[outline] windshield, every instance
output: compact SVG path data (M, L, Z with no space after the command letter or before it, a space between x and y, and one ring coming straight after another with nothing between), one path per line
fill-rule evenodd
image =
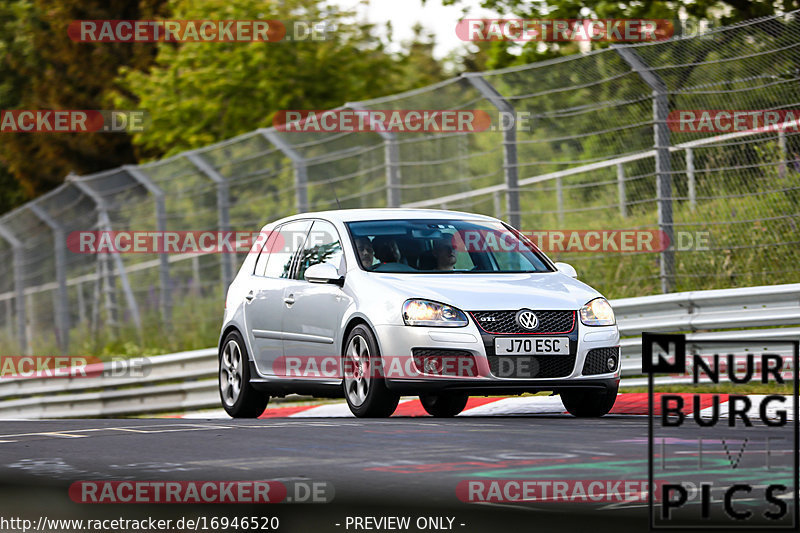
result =
M484 221L438 220L389 220L353 222L347 223L361 268L369 271L399 273L506 273L553 272L547 261L532 243L510 228L499 222Z

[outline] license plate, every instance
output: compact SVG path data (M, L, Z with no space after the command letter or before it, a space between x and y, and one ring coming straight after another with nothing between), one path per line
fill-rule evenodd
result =
M569 339L564 337L546 337L524 338L513 337L515 338L499 338L495 339L495 352L497 356L504 355L569 355Z

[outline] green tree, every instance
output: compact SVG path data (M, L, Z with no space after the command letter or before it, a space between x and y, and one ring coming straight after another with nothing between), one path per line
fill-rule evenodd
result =
M146 44L111 43L80 43L71 41L66 33L70 21L85 19L130 19L151 18L162 13L164 0L61 0L54 2L43 0L11 0L0 7L0 96L0 109L104 109L110 106L108 96L122 64L141 69L152 60L153 47ZM3 133L0 145L0 161L15 178L27 197L36 196L58 185L69 172L88 173L135 161L135 152L127 134L83 133Z
M430 59L425 59L430 41L419 44L425 53L412 49L410 53L398 58L386 51L386 43L375 37L373 25L353 22L351 14L322 5L317 0L289 0L279 3L265 3L260 0L244 0L232 3L227 0L207 0L203 2L174 0L174 18L211 19L273 19L290 22L286 25L292 34L292 20L327 21L332 29L325 40L287 40L265 43L245 43L227 42L213 43L159 44L156 63L147 73L128 67L121 78L125 91L118 94L117 107L133 106L148 110L152 120L151 127L135 135L134 141L149 158L207 145L260 127L271 126L276 111L290 109L323 109L335 107L347 102L375 97L427 84L442 76L440 68Z
M746 20L796 9L800 6L797 0L655 0L643 2L636 0L625 0L618 2L600 0L483 0L481 6L502 13L509 13L516 17L530 19L570 19L591 18L610 19L619 18L646 19L666 19L674 22L676 34L680 31L680 18L695 23L702 21L714 25L726 25ZM523 44L520 53L514 56L513 64L525 64L580 52L577 43L550 43L530 42ZM487 68L501 68L507 65L507 61L497 61L497 58L508 60L504 53L509 47L509 42L494 41L484 44L482 52L487 59L486 64ZM464 0L441 0L444 5L458 5ZM590 45L595 48L608 46L610 43L596 42ZM464 60L468 63L475 60L469 53Z

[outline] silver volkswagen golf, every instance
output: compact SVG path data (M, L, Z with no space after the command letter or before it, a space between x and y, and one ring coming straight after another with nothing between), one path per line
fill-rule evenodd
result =
M571 265L554 263L521 232L493 217L450 211L406 209L356 209L294 215L265 226L229 288L219 346L219 387L223 407L231 417L256 417L263 413L270 398L294 393L324 397L344 397L355 417L386 417L394 413L401 395L418 395L426 411L435 417L451 417L464 410L469 396L551 391L559 394L567 410L575 416L590 417L606 415L615 402L619 381L619 333L610 304L600 293L578 280Z

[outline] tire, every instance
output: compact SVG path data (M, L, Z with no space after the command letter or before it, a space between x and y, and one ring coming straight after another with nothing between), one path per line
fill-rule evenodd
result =
M468 394L460 393L441 393L439 394L432 394L420 395L420 400L422 405L426 412L435 417L442 418L454 417L463 411L469 398Z
M616 400L618 389L618 385L611 389L602 390L590 389L579 389L562 391L560 395L563 403L568 412L574 416L583 418L590 417L601 417L608 413L612 408Z
M358 418L376 418L389 417L395 410L399 401L399 395L388 390L384 381L381 365L381 358L375 337L369 328L364 325L356 325L347 337L342 358L344 374L343 379L344 396L351 411Z
M256 418L264 412L269 400L269 395L254 389L250 383L250 375L249 360L244 342L241 336L236 330L226 336L220 348L218 381L221 401L224 409L232 418Z

